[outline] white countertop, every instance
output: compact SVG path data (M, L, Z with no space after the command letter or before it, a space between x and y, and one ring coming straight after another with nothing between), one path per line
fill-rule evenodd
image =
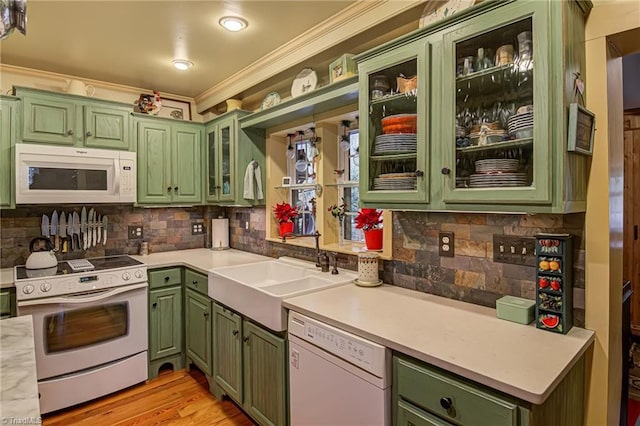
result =
M233 249L225 250L212 250L205 248L193 249L153 253L145 256L135 255L132 257L146 264L149 269L156 268L174 266L185 266L205 274L211 269L222 267L258 262L268 260L273 260L273 258L242 251Z
M536 329L534 324L526 326L497 318L495 309L453 300L389 285L372 288L348 285L283 300L285 307L317 319L459 375L535 404L542 404L594 340L594 332L575 327L566 335Z
M5 288L14 287L14 268L4 268L0 269L0 288Z
M33 320L31 315L0 320L0 412L4 424L14 424L12 420L24 424L40 424L40 413L36 369L35 351L33 333Z

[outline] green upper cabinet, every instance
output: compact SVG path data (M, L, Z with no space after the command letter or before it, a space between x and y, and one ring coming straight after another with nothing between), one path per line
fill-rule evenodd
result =
M131 119L132 107L122 104L79 96L55 93L20 87L15 87L15 94L22 99L22 140L26 142L47 143L74 146L83 146L97 148L131 150Z
M288 379L286 367L287 352L285 340L244 319L243 323L244 343L243 353L244 385L244 407L248 414L256 420L260 425L267 426L287 425L287 387Z
M362 117L368 117L360 126L360 178L360 191L363 203L394 202L417 203L427 203L429 195L429 175L427 157L429 150L430 112L427 107L431 79L430 46L424 39L398 47L382 56L376 56L360 64L360 88L359 107ZM410 78L406 85L399 87L398 82L401 75Z
M187 202L198 203L202 202L201 183L201 139L202 129L201 125L177 124L172 125L172 166L172 181L174 185L173 202Z
M367 126L361 126L361 194L364 206L397 209L525 212L534 213L567 213L585 210L588 157L567 150L569 104L577 101L574 87L575 73L585 74L584 39L584 17L586 2L519 0L506 2L485 2L358 56L361 94L360 117L368 117ZM402 87L412 75L417 76L417 93L403 91ZM414 113L417 117L415 145L410 131Z
M207 157L206 172L206 202L224 205L242 205L246 206L264 204L264 196L259 198L256 190L258 181L254 173L250 176L254 183L253 190L247 198L245 192L245 174L250 161L256 161L260 167L260 179L263 195L265 188L265 142L264 131L259 129L239 129L238 119L248 114L248 111L235 110L221 116L206 124L206 153Z
M445 203L497 203L508 204L551 203L550 173L549 169L551 146L554 141L551 129L550 99L551 91L549 53L550 23L547 2L515 2L491 12L491 22L482 15L444 32L442 129L443 163L441 169Z
M201 180L201 143L202 125L197 123L172 123L169 119L145 118L136 117L138 168L138 204L202 203Z
M16 129L18 106L18 99L2 96L0 98L0 207L14 207L14 193L15 189L14 172L14 154L13 152L16 139Z

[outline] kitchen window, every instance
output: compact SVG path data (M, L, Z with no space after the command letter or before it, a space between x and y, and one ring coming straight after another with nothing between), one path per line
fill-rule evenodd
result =
M345 219L343 223L343 234L344 242L352 242L360 243L364 242L364 236L362 230L355 228L355 218L359 209L360 204L359 189L359 129L349 129L347 122L343 122L343 126L346 130L341 139L339 146L339 168L337 172L340 176L339 180L338 205L344 203L346 207Z
M297 208L299 215L294 221L294 233L303 235L312 234L316 229L314 216L316 199L316 191L315 187L317 175L318 158L319 152L314 142L315 132L311 138L304 137L306 133L300 131L297 140L289 145L287 149L287 156L288 160L287 167L288 173L292 178L292 185L289 192L289 201L291 205Z

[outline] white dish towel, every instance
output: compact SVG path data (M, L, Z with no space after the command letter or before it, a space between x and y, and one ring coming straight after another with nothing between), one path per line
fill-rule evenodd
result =
M244 178L244 185L243 198L251 200L260 200L264 198L262 186L261 175L261 170L259 165L257 161L251 160L247 166Z

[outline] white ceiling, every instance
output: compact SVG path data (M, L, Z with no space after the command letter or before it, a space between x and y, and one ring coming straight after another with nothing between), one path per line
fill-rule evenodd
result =
M162 92L194 97L219 83L315 25L338 13L355 0L329 0L279 1L263 0L241 1L203 1L185 0L163 1L144 0L134 1L110 1L88 0L81 1L27 0L27 36L16 32L0 43L0 61L5 64L47 71L143 88L152 88ZM217 23L225 15L243 16L249 23L248 29L232 34ZM176 71L170 61L178 57L193 61L195 66L185 72Z

